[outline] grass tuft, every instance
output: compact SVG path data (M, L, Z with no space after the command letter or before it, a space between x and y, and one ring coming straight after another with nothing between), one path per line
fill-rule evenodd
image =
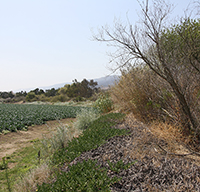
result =
M57 127L56 132L55 131L51 131L51 136L52 137L48 138L45 136L43 136L43 140L41 140L42 144L41 150L42 152L43 158L46 157L50 157L51 159L52 154L59 149L63 149L67 146L68 142L72 140L73 137L76 137L82 132L73 126L65 125L59 122L60 124L61 125ZM50 126L49 128L51 129Z
M100 115L94 108L82 108L80 112L77 113L77 120L74 124L74 127L79 130L83 130L87 128L91 123L92 122L97 119Z
M46 164L42 164L31 170L23 176L23 178L15 184L14 188L14 192L25 192L36 191L37 187L37 185L41 185L43 182L48 183L50 179L51 173L51 171L48 165Z

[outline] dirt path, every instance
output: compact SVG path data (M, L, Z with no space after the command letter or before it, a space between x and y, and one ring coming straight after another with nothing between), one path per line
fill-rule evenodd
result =
M0 162L5 155L10 155L14 152L20 149L28 146L32 144L31 143L30 141L37 139L42 139L42 135L44 134L48 136L49 134L50 136L50 131L48 127L49 126L52 130L56 130L54 129L59 126L59 122L55 120L56 121L48 121L47 124L42 125L30 126L28 129L28 131L25 131L11 132L5 135L0 135ZM68 124L70 125L75 120L71 118L66 119L60 120L60 123L64 124Z

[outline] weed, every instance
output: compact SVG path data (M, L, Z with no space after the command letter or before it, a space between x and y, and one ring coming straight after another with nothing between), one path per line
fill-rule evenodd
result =
M19 151L14 153L8 157L6 157L6 162L7 166L9 164L10 169L7 169L7 175L9 175L9 180L10 186L13 190L15 188L13 185L18 179L31 169L32 169L38 165L37 156L38 151L40 147L39 144L40 144L38 141L37 143L33 143L33 145L26 147ZM5 172L6 171L5 169L2 171L0 171L0 192L3 192L7 190L7 180ZM3 165L3 162L0 164ZM5 167L5 166L6 165L2 166Z
M45 163L41 165L36 167L28 172L15 184L14 188L14 192L23 192L36 191L37 187L37 185L41 185L44 182L48 182L50 179L51 175L51 171L49 166Z
M111 171L118 173L122 170L126 170L127 169L132 165L136 163L136 161L126 164L124 164L123 160L121 160L115 163L111 163L113 162L108 161L109 166Z
M97 97L99 98L95 101L94 106L96 108L102 112L102 113L106 113L112 110L113 108L113 103L108 94L109 93L102 93Z
M80 131L77 129L73 127L66 125L64 125L60 123L60 125L61 126L57 127L56 132L51 131L51 138L46 138L44 135L43 137L41 150L44 157L51 157L51 156L55 151L59 149L63 149L67 146L68 142L72 140L73 137L80 134Z
M98 111L92 108L84 108L82 109L81 110L81 111L77 113L77 120L74 124L74 127L80 130L84 130L85 129L89 126L91 122L95 120L99 117L99 113L97 112Z
M3 159L3 166L5 169L5 174L7 183L7 187L9 188L7 188L9 192L11 192L11 188L10 181L8 173L8 161L7 163L5 156Z
M34 143L35 143L39 141L39 139L37 138L35 139L34 139L29 142Z
M3 161L0 165L0 170L4 170L7 169L7 163L5 162L5 158L4 156Z
M76 165L72 165L69 172L60 172L57 174L57 178L56 182L52 185L44 184L40 186L38 186L38 191L40 192L55 191L100 191L107 192L111 190L109 188L111 184L112 184L119 181L121 179L116 177L111 178L107 176L107 170L96 165L97 161L87 160L89 161L84 161L81 163L77 163Z

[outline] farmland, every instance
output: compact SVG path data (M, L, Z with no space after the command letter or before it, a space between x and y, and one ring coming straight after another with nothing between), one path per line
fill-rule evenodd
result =
M72 118L76 117L76 113L81 110L82 107L78 106L68 106L48 105L33 105L25 104L21 105L17 104L0 104L0 133L4 130L11 131L15 131L25 129L27 128L27 126L44 124L46 121L51 120L61 119L68 118Z

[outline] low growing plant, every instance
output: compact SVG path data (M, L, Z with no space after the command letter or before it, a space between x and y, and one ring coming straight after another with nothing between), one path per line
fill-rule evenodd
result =
M122 121L122 120L125 115L120 113L109 113L109 114L101 116L90 124L87 129L86 128L78 138L74 138L70 141L69 141L67 146L66 148L57 150L53 155L53 163L56 164L61 164L65 162L70 162L72 161L82 153L89 150L94 149L106 142L106 140L117 135L123 135L128 133L127 130L112 128L113 126Z
M9 192L11 192L10 177L9 179L8 170L8 162L6 161L6 157L3 157L3 167L5 170L5 174L7 182L7 188Z
M90 192L96 191L109 192L110 190L109 188L111 184L112 184L119 181L121 179L116 177L111 178L107 176L107 171L106 169L96 165L97 161L93 161L91 160L85 161L85 160L81 163L79 163L79 162L75 165L70 166L70 171L66 173L67 172L60 172L57 174L57 178L56 182L51 185L43 183L41 186L38 186L38 192L57 191L73 191L71 192L78 191L92 191Z
M136 161L126 164L124 164L123 160L121 160L115 163L111 163L113 162L108 161L109 166L111 171L118 173L122 170L126 170L127 169L131 166L136 163Z

